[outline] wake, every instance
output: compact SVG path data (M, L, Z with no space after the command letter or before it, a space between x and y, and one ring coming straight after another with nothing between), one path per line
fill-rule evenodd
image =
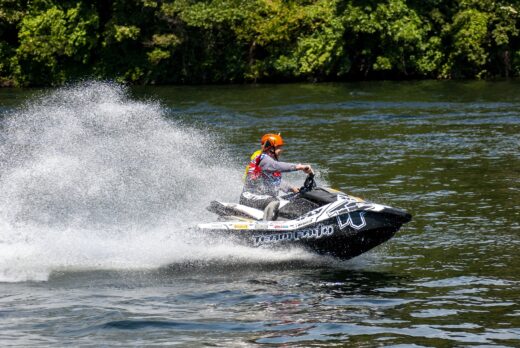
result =
M191 230L206 212L205 207L211 199L236 200L241 190L241 168L231 162L226 154L219 151L219 139L208 134L207 130L199 130L182 124L168 113L168 109L153 101L135 101L124 87L112 83L86 82L52 91L33 99L4 118L0 134L0 281L47 280L51 271L93 269L152 269L170 264L202 260L287 260L302 252L278 252L252 249L235 245L228 240L210 239Z

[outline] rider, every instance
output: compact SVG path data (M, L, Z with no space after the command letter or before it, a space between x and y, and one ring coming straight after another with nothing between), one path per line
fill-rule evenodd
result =
M265 134L261 139L261 149L253 154L250 162L246 168L246 175L244 188L240 198L240 204L264 210L270 205L270 212L264 211L264 219L270 220L274 217L275 219L279 203L277 196L279 191L288 192L298 192L298 188L291 186L282 180L282 173L287 172L301 170L307 173L311 173L312 169L310 165L306 164L297 164L282 162L279 159L284 143L280 134Z

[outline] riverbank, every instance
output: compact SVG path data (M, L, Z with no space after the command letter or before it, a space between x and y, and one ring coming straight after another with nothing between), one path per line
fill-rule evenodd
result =
M7 1L0 5L0 78L3 84L21 86L56 86L83 78L91 78L143 85L318 81L345 81L373 79L440 79L520 77L520 47L518 10L513 3L487 0L455 2L445 1L430 2L397 0L373 1L346 1L324 0L310 2L217 0L189 2L137 1Z

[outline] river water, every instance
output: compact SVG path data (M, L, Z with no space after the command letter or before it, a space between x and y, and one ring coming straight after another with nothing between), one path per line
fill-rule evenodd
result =
M159 345L245 347L250 346L461 347L518 347L520 341L520 82L432 82L428 81L285 85L124 88L113 83L88 82L56 90L0 90L0 345L5 346L124 346ZM296 249L277 251L242 247L225 240L208 239L189 228L198 222L214 219L204 208L211 199L237 200L241 189L241 176L248 157L257 148L261 134L281 131L286 143L283 160L311 163L318 173L318 182L381 203L405 209L415 216L392 240L364 255L346 262L318 256ZM287 176L296 185L303 180L301 173Z

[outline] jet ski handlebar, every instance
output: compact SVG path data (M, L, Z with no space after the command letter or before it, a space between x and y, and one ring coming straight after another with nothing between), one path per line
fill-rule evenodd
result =
M314 178L314 173L310 172L312 173L309 173L303 185L300 189L299 191L300 193L312 191L316 186L316 184Z

